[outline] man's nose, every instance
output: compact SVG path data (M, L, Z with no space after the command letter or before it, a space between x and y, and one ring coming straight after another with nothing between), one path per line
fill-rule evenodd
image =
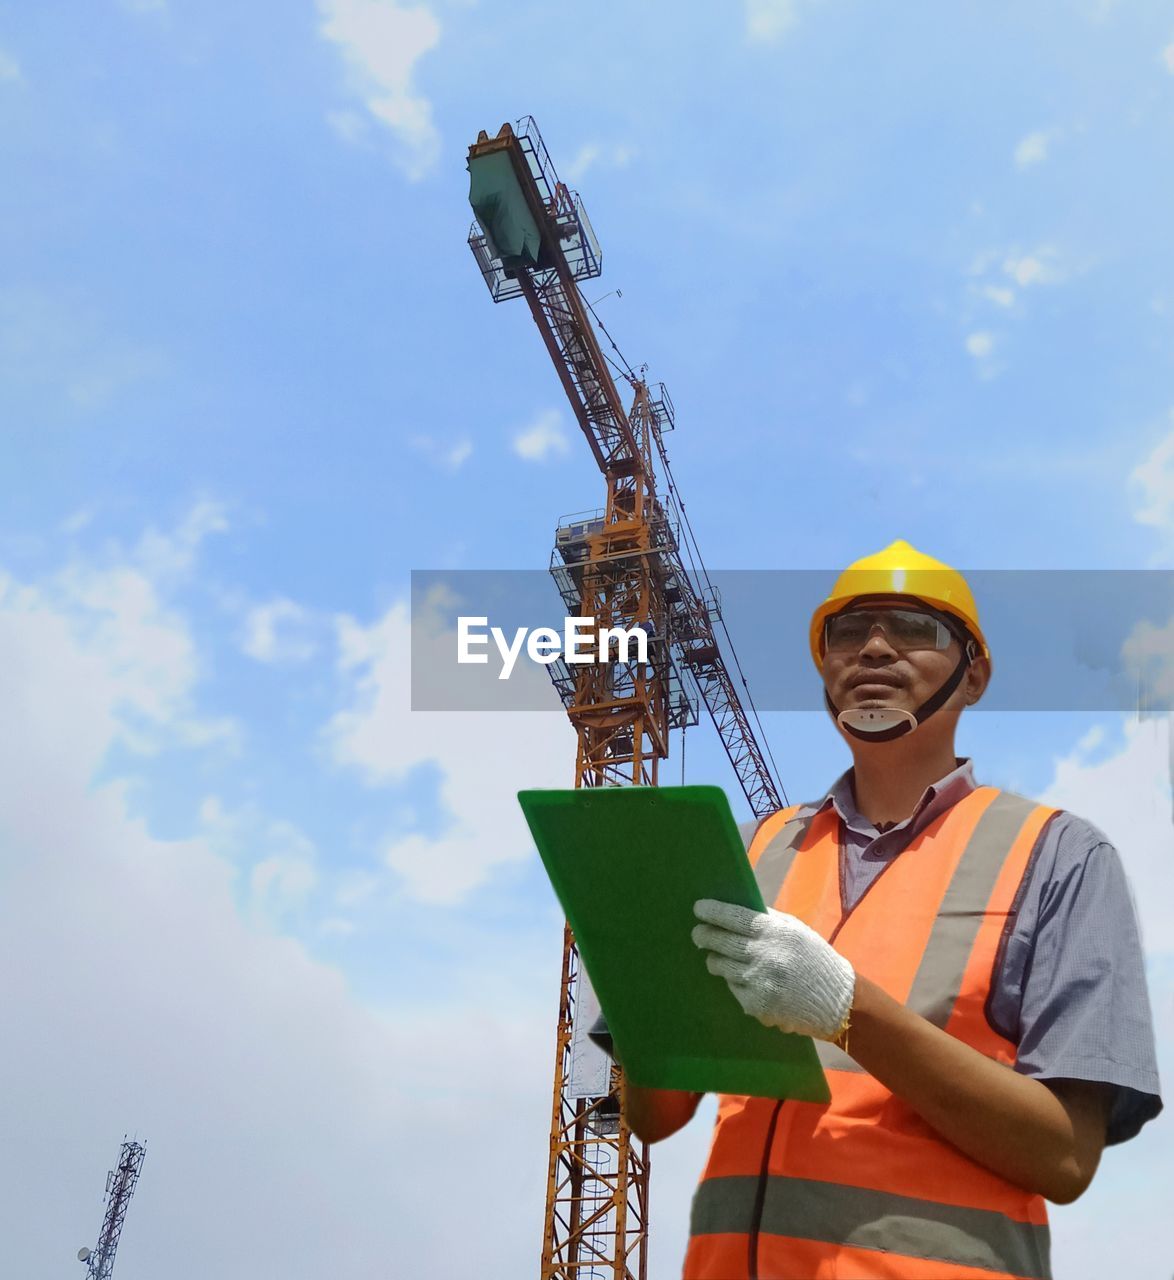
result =
M869 636L859 652L876 657L882 657L890 654L895 655L896 651L891 644L884 630L878 623L872 627Z

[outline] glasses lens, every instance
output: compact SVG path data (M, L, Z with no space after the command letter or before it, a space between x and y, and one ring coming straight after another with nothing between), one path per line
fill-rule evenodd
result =
M936 648L939 631L944 629L937 619L927 614L910 611L893 611L886 619L886 630L896 648Z
M929 648L946 649L950 642L950 635L946 627L932 615L911 610L895 609L850 611L828 618L825 629L825 638L828 651L842 652L859 650L867 641L874 627L880 626L891 646L900 651Z
M826 646L829 651L840 651L855 650L863 646L871 632L871 627L877 623L877 615L861 612L851 612L835 615L827 619L825 625L825 636Z

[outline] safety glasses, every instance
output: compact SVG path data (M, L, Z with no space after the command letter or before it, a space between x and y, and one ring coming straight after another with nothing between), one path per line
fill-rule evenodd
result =
M874 627L880 627L891 647L899 652L921 649L947 649L953 637L947 626L934 615L910 609L893 608L841 612L826 619L824 633L826 651L838 653L857 652L866 644Z

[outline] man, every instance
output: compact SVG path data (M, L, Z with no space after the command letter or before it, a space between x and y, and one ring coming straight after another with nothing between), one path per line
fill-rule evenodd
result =
M970 589L957 572L899 541L847 569L811 622L811 650L825 686L825 700L855 762L820 803L787 809L756 824L747 847L768 913L706 900L696 903L693 939L747 1014L770 1026L815 1037L832 1092L829 1105L721 1095L709 1158L694 1199L684 1280L1050 1277L1046 1200L1070 1204L1089 1186L1104 1145L1126 1141L1162 1109L1136 916L1117 852L1096 828L1072 815L975 783L971 763L953 754L961 710L982 698L992 665ZM637 1137L655 1143L689 1122L702 1095L627 1085L624 1116Z

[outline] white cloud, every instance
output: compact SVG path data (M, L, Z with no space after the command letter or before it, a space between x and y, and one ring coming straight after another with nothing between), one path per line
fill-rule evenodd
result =
M115 787L92 793L62 787L53 752L35 757L40 792L9 798L0 819L6 891L0 904L0 965L21 979L0 984L0 1019L20 1031L22 1050L0 1063L0 1086L26 1103L8 1117L7 1135L27 1156L0 1165L0 1191L12 1217L5 1250L13 1274L37 1274L48 1240L92 1244L101 1221L101 1181L124 1131L145 1137L149 1154L123 1239L122 1260L165 1258L172 1280L239 1280L278 1273L294 1280L368 1280L390 1256L404 1274L455 1280L467 1274L467 1260L438 1246L450 1227L450 1198L434 1195L440 1184L463 1204L465 1226L485 1242L480 1261L488 1274L519 1274L533 1246L532 1215L517 1212L519 1202L539 1209L544 1188L554 967L523 996L496 977L497 966L473 955L459 991L443 998L423 984L417 1004L378 1012L359 1003L336 970L314 961L298 943L242 921L233 904L232 872L199 841L156 841L128 817ZM488 1187L468 1152L492 1148L507 1172ZM30 721L5 717L3 734L25 737Z
M529 461L545 461L548 457L565 455L569 450L569 442L560 424L560 413L556 410L548 410L539 415L531 425L516 434L513 439L513 450L520 457Z
M223 831L230 830L233 825L233 820L218 796L208 795L201 803L198 811L201 824L207 829L214 829Z
M1027 135L1017 144L1014 154L1014 161L1017 168L1026 169L1042 162L1047 158L1047 154L1050 134L1043 131L1036 131Z
M564 169L564 174L567 180L574 182L579 180L597 160L600 154L599 144L589 143L582 146Z
M410 623L406 604L395 604L372 626L364 627L350 617L339 619L340 666L354 681L353 705L333 718L325 734L336 762L358 769L371 786L395 782L419 765L431 762L443 772L439 796L450 818L450 827L435 840L413 833L388 839L383 861L403 879L412 896L431 903L459 902L500 867L532 857L532 843L514 794L521 788L570 785L576 740L543 671L519 667L510 680L534 680L550 697L551 712L412 711L411 666L413 644L418 653L455 653L456 639L426 607L418 609Z
M328 112L326 116L327 122L336 134L345 142L352 145L358 145L368 139L370 130L366 119L354 111L337 110Z
M1167 718L1124 722L1124 743L1116 754L1094 763L1089 757L1099 742L1078 746L1070 755L1057 761L1054 780L1040 800L1069 810L1098 826L1119 851L1127 875L1148 958L1147 982L1154 1023L1159 1073L1168 1093L1174 1062L1174 823L1171 812L1171 720ZM1147 1225L1163 1222L1172 1170L1165 1116L1147 1125L1124 1149L1109 1148L1090 1190L1073 1205L1048 1209L1053 1223L1054 1274L1086 1280L1112 1273L1143 1275L1163 1247L1161 1230ZM1136 1226L1125 1232L1107 1232L1105 1223L1127 1218Z
M380 888L380 878L371 872L361 871L351 871L340 878L334 893L334 902L338 907L353 908L371 900Z
M1017 259L1008 259L1004 264L1004 271L1009 275L1021 286L1040 282L1043 275L1043 267L1039 259L1029 256Z
M94 509L87 507L77 509L58 525L60 532L67 534L76 534L91 524L94 517Z
M1085 756L1091 753L1104 741L1106 735L1105 726L1098 724L1091 727L1078 741L1075 752L1078 756Z
M766 43L776 41L797 25L799 14L799 0L746 0L746 27L748 36L753 42Z
M414 89L413 80L417 61L438 44L441 26L426 6L402 7L393 0L318 0L322 35L338 46L348 66L354 91L361 96L370 115L392 133L399 146L398 159L409 180L417 181L430 171L439 155L440 139L432 119L431 103ZM338 112L331 126L339 130ZM353 124L344 126L353 133Z
M1133 888L1147 952L1174 952L1174 798L1172 794L1171 743L1172 720L1168 717L1124 720L1124 744L1119 752L1105 760L1090 761L1092 748L1080 743L1069 756L1056 761L1053 782L1039 798L1042 803L1067 809L1099 827L1120 852Z
M269 818L254 802L230 809L216 793L204 797L199 806L199 835L216 854L236 863L271 861L275 863L303 862L312 864L316 859L316 850L312 841L294 824L284 819Z
M1058 264L1058 253L1054 248L1042 247L1032 254L1006 257L1002 265L1004 273L1011 277L1019 286L1024 287L1036 284L1054 284L1062 282L1067 277Z
M62 698L76 698L79 710L78 734L90 724L103 738L144 755L155 755L167 745L212 746L236 755L241 747L241 727L229 716L207 716L195 707L195 690L201 668L188 624L166 601L163 589L191 569L198 546L207 535L228 526L217 503L197 502L170 535L150 529L128 553L109 549L100 563L79 556L38 585L21 584L0 571L0 611L11 642L18 645L8 677L23 682L24 697L50 705ZM25 654L44 649L44 664L60 663L59 688L39 690L30 674L20 675Z
M1162 48L1161 58L1167 71L1174 75L1174 41Z
M23 75L20 67L15 58L0 47L0 84L7 83L11 84L23 82Z
M165 363L159 354L153 351L124 349L110 352L86 369L77 371L68 383L65 389L72 403L83 409L94 409L103 406L124 389L157 375L165 369Z
M319 931L323 936L344 938L353 936L357 929L353 922L341 917L329 917L320 922Z
M126 341L110 319L66 291L48 292L15 287L0 290L0 382L15 386L30 386L39 394L62 398L83 411L101 407L138 384L160 376L168 367L168 359L162 348Z
M1121 0L1091 0L1088 12L1089 20L1095 24L1101 24L1109 20L1121 4Z
M1130 484L1140 497L1140 505L1135 508L1134 517L1137 522L1157 530L1162 539L1152 563L1168 568L1170 552L1174 552L1174 427L1130 474ZM1122 653L1125 669L1137 673L1140 700L1144 707L1169 707L1174 696L1174 616L1161 626L1144 619L1134 629L1123 646ZM1174 425L1174 410L1170 410L1169 419Z
M444 457L445 465L454 469L462 465L471 455L473 446L469 439L465 438L455 444Z
M474 450L471 438L463 437L449 443L442 443L432 437L417 434L408 441L413 448L434 465L443 470L456 471L468 460Z
M305 906L311 892L318 885L318 877L312 859L291 855L273 855L259 862L253 867L250 879L254 910L259 914L277 917Z
M42 646L70 668L66 686L83 705L110 706L118 715L103 724L102 733L141 753L155 753L169 740L191 745L214 742L236 749L238 728L228 717L204 718L194 707L193 692L200 670L188 625L164 600L160 584L190 567L197 546L208 533L224 526L216 504L199 502L171 535L150 530L125 558L98 564L80 557L38 586L24 585L0 575L0 602L9 632L24 646ZM28 697L45 697L48 706L59 700L56 693L30 690ZM70 733L63 723L56 731Z
M1004 308L1008 308L1014 305L1015 294L1012 289L996 286L986 286L982 291L984 297Z
M1174 534L1174 428L1155 447L1149 456L1133 470L1130 476L1130 484L1140 492L1141 504L1134 512L1134 518L1139 523L1155 527ZM1174 410L1170 410L1170 419L1174 424Z
M1019 300L1018 292L1034 286L1059 284L1074 274L1089 269L1090 263L1061 264L1061 255L1054 246L1045 244L1028 253L1021 253L1018 248L1008 249L990 248L975 254L965 272L972 279L964 286L970 299L978 299L1006 310L1016 307ZM988 380L999 375L1006 366L1000 366L990 358L996 344L995 335L980 330L970 334L966 341L967 350L980 362L976 371L981 379ZM972 304L964 313L964 324L976 323ZM998 344L1001 352L1005 345L1000 337ZM1024 154L1032 153L1028 147Z
M1174 704L1174 617L1163 626L1157 626L1147 620L1140 621L1123 645L1122 654L1125 669L1138 675L1139 699L1144 707L1169 707Z
M42 781L31 775L21 784L30 760L57 744L60 760L52 775L59 785L86 786L111 744L119 742L141 751L156 752L167 741L186 745L235 739L235 725L224 717L207 719L195 708L193 694L200 669L191 632L184 618L166 603L139 561L132 558L98 567L80 558L38 584L24 584L0 573L0 665L8 674L8 716L32 715L38 728L23 748L16 739L7 739L12 756L0 762L7 784L39 791Z
M467 1275L467 1257L440 1246L451 1230L451 1203L462 1203L465 1228L483 1241L478 1263L488 1275L521 1275L533 1252L533 1220L545 1191L551 1054L561 932L555 919L542 956L517 935L491 949L475 928L456 932L444 982L433 982L426 955L409 952L390 931L378 940L377 973L412 973L412 996L374 1008L357 999L340 973L272 926L315 894L312 846L295 827L206 798L200 815L214 830L191 839L159 839L128 812L126 784L93 780L119 735L128 700L175 708L199 665L185 618L168 615L168 627L190 643L168 646L143 633L159 607L137 587L143 567L133 559L106 565L101 583L78 572L81 584L117 591L102 626L54 577L36 585L4 578L0 587L0 748L0 881L0 1024L19 1034L22 1052L0 1055L0 1091L23 1102L6 1116L6 1139L23 1157L0 1162L0 1198L13 1224L6 1234L6 1266L14 1275L40 1274L48 1240L71 1252L93 1240L101 1222L101 1182L124 1131L146 1138L148 1154L119 1255L128 1272L162 1258L171 1280L244 1280L278 1273L292 1280L368 1280L394 1259L397 1273L455 1280ZM501 1170L489 1186L468 1151L493 1148ZM345 937L350 923L337 911L320 923L317 937ZM245 839L228 857L215 847L233 828ZM490 809L480 830L483 844L498 838ZM249 848L252 828L265 837Z
M577 182L592 168L598 164L604 167L620 169L627 167L637 155L636 148L627 144L614 144L606 146L595 142L583 144L564 170L564 176L568 182Z
M254 802L230 810L217 795L208 795L199 806L200 836L210 850L233 865L247 870L248 893L243 901L253 923L262 925L288 923L287 917L302 919L313 894L322 888L316 845L297 825L285 819L269 817Z
M219 501L204 498L197 500L172 533L162 534L150 527L141 537L134 554L135 558L152 577L172 580L190 571L203 544L209 536L227 531L230 527L224 506Z
M309 631L311 619L307 611L289 599L278 598L251 608L245 618L242 650L249 656L263 663L283 663L290 664L307 661L315 653L317 646Z
M1017 250L988 249L976 255L966 270L969 276L983 276L998 264L1003 274L1021 288L1036 285L1061 283L1069 277L1072 269L1062 265L1059 250L1053 245L1042 245L1028 253L1021 253ZM1010 305L1014 298L1013 292L1005 287L991 284L981 290L982 295L1002 305Z
M1018 296L1015 288L990 276L996 267L1020 289L1046 284L1057 284L1067 278L1068 273L1059 265L1059 253L1053 246L1045 245L1028 254L992 248L976 254L965 271L973 280L965 286L968 294L1006 310L1016 306ZM1003 369L992 359L997 339L990 331L980 330L969 334L965 341L967 351L978 363L976 372L984 381L996 377Z
M223 752L233 756L239 755L243 747L242 729L238 721L229 716L184 718L171 726L178 742L188 747L217 747Z

